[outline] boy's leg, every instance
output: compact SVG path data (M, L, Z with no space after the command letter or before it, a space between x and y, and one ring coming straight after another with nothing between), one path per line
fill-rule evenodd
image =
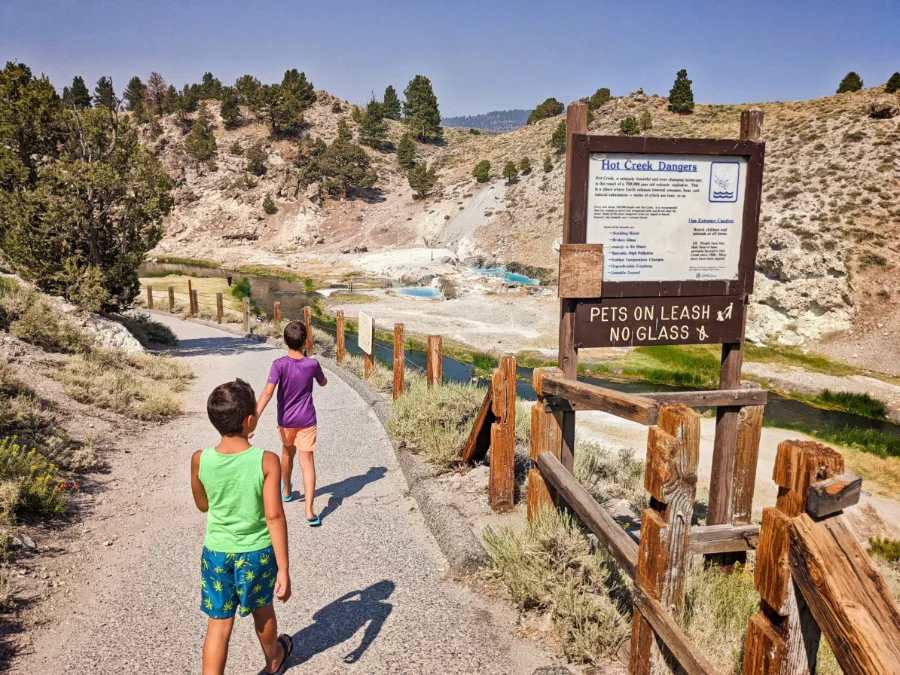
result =
M279 430L282 442L282 453L281 457L282 473L282 486L283 496L290 497L291 493L291 480L295 456L297 449L295 444L296 430L279 427Z
M203 675L224 675L229 643L234 621L234 616L223 619L208 618L208 627L203 649Z
M256 633L264 653L266 661L266 672L274 672L276 667L280 665L284 658L284 648L278 640L277 621L274 609L274 605L271 603L261 609L257 609L252 612Z
M313 507L313 503L315 495L316 479L314 460L314 452L308 451L300 451L299 456L299 461L303 479L304 489L306 518L311 519L315 516Z

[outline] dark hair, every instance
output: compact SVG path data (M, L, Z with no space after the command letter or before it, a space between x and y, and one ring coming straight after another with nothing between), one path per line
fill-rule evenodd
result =
M240 379L222 384L216 387L209 396L207 403L207 411L210 422L222 436L228 436L239 435L243 429L243 421L249 416L254 414L256 409L256 398L252 387L246 382Z
M307 330L305 324L297 322L291 322L284 328L284 341L290 350L301 351L307 339Z

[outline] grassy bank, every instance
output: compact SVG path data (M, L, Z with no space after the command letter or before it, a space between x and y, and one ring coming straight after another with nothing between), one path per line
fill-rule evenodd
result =
M867 418L881 421L887 419L888 411L887 406L882 402L873 398L868 394L863 394L848 392L834 392L827 389L815 396L811 396L793 393L792 397L796 399L824 409L839 411Z
M179 257L160 257L156 259L159 264L168 264L192 266L208 269L221 269L221 264L212 260L199 258Z

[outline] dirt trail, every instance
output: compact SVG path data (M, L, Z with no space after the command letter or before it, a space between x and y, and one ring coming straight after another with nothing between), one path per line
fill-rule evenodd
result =
M277 607L280 631L293 634L296 646L289 671L316 673L532 673L536 668L559 664L530 642L515 637L516 614L479 598L471 590L444 579L446 564L412 501L383 427L361 398L335 375L316 395L320 426L317 462L322 528L306 527L301 502L286 504L294 597ZM215 384L239 376L260 389L277 350L203 326L160 316L180 337L178 357L192 364L198 380L187 398L187 415L130 442L130 453L116 456L100 505L83 525L88 534L75 542L88 553L72 557L73 574L64 578L70 593L54 602L51 622L27 635L25 648L11 666L16 673L198 673L206 618L199 610L199 557L206 520L193 506L189 486L189 457L195 449L216 443L217 438L205 415L205 397ZM237 620L230 653L228 673L256 673L262 665L250 618ZM263 448L278 449L273 404L264 416L254 440Z

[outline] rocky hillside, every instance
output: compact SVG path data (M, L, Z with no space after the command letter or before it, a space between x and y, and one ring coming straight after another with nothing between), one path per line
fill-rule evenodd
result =
M564 159L549 150L548 141L560 118L552 118L507 134L472 135L467 129L446 128L442 145L418 146L419 158L437 166L440 184L433 197L416 201L391 151L368 150L379 175L378 188L361 198L344 201L324 200L318 184L302 185L293 163L297 153L296 141L269 142L269 169L265 176L249 178L244 157L228 153L235 140L245 148L268 135L264 126L254 122L232 131L217 128L218 155L216 171L192 161L183 151L183 133L173 120L164 120L162 136L153 141L177 185L177 207L165 225L167 234L157 253L212 258L228 263L287 264L293 255L330 257L355 250L401 249L414 246L447 247L461 259L480 254L503 263L518 263L551 269L555 267L554 243L561 238ZM900 111L897 97L887 95L879 88L809 101L764 104L767 151L757 282L748 337L800 343L852 328L886 330L896 322L900 330L900 291L894 270L900 259ZM677 137L736 138L742 105L698 105L690 117L669 113L666 99L638 92L612 100L596 112L590 133L617 135L621 119L649 111L653 125L646 135ZM307 115L308 134L329 141L335 137L338 119L344 118L354 130L349 105L321 91ZM504 163L529 157L535 170L510 185L498 177ZM483 185L472 178L472 168L481 158L491 161L493 178ZM260 205L268 193L275 199L279 212L267 216ZM390 122L389 137L396 144L404 130L400 123ZM546 173L541 164L549 153L553 169Z

